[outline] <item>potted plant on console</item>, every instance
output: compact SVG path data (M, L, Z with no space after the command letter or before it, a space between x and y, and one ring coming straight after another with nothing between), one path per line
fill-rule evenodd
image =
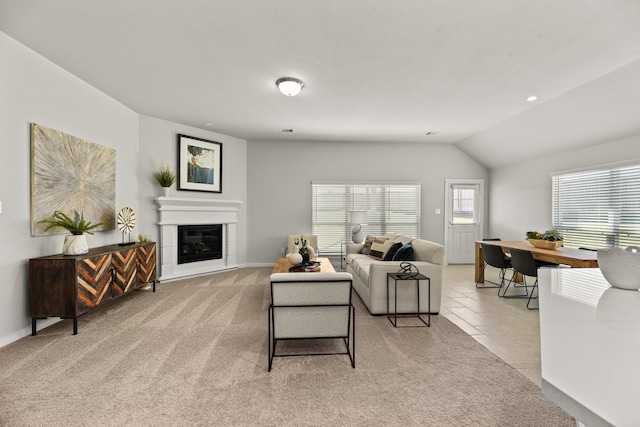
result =
M55 228L64 228L72 234L65 236L63 247L63 255L78 255L88 253L88 246L85 234L93 234L92 230L102 225L106 224L105 222L93 223L84 219L84 214L74 211L73 218L60 211L56 210L51 217L50 217L39 222L47 224L45 231Z
M172 168L166 163L162 163L160 167L154 172L154 176L162 188L163 190L163 196L168 197L169 193L169 187L175 182L176 178L176 174L173 168Z

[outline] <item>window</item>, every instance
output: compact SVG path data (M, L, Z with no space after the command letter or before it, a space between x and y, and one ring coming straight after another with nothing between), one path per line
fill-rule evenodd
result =
M391 232L420 238L420 224L421 188L420 184L360 184L338 183L324 183L312 182L312 234L318 235L318 251L324 254L340 254L342 242L351 241L351 229L352 225L348 224L348 213L352 210L367 211L368 217L368 223L364 227L367 234L380 235Z
M553 187L552 212L553 227L563 232L565 246L599 248L615 246L626 247L632 245L640 245L640 165L634 165L596 170L559 174L552 176Z
M452 214L452 224L459 225L474 224L478 222L477 217L477 198L479 187L478 185L465 185L453 184L452 187L453 205Z

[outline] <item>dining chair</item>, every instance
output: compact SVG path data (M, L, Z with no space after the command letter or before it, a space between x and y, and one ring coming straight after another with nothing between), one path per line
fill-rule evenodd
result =
M484 243L480 243L481 246L484 260L482 275L480 277L484 278L486 267L489 266L499 269L499 273L500 283L489 281L485 279L485 282L493 283L495 286L487 285L479 285L479 279L476 283L476 288L482 289L483 288L501 288L504 286L506 271L512 268L511 260L503 251L501 247Z
M527 305L527 309L538 309L538 307L531 307L531 300L538 298L537 294L538 288L538 279L537 272L539 267L544 266L557 266L546 262L539 262L534 259L532 253L527 250L518 249L514 248L510 248L512 266L515 272L521 273L525 287L525 294L513 295L505 295L511 283L511 280L507 286L502 296L502 297L509 298L528 298ZM536 278L530 293L528 291L526 281L527 276Z

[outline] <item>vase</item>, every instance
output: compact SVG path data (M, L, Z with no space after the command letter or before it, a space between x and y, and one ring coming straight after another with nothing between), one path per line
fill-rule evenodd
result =
M63 255L77 255L86 254L89 250L86 238L86 235L66 235L63 246Z
M292 265L295 265L301 263L303 260L303 256L298 253L293 253L289 255L289 260Z
M302 262L308 262L310 261L310 257L308 252L302 255Z
M162 195L165 197L168 197L169 195L169 193L170 187L161 187L162 191Z

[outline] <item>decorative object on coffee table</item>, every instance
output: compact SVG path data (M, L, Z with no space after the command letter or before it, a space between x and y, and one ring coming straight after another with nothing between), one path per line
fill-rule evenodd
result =
M299 250L299 253L302 257L302 262L308 262L310 259L310 253L309 249L307 245L307 240L302 237L304 236L301 236L300 243L301 241L301 246Z

